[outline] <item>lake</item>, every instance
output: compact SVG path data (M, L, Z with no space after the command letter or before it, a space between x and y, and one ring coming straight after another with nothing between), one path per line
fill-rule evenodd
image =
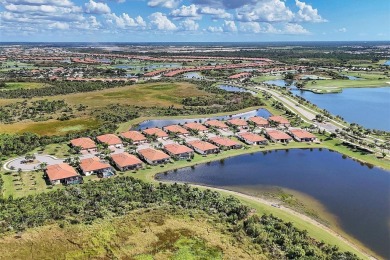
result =
M286 87L286 85L289 86L295 86L295 81L287 81L279 79L277 80L273 80L265 81L264 83L272 85L275 85L281 87Z
M361 164L338 153L327 150L315 149L293 149L276 151L265 153L261 152L233 157L224 160L196 166L194 169L186 168L165 174L161 174L156 177L162 181L171 181L193 183L229 189L254 195L260 190L270 187L280 187L299 192L309 196L320 203L328 212L336 217L339 225L344 231L360 241L379 255L386 256L390 254L388 246L390 242L389 235L390 187L390 172L377 168L370 168Z
M227 120L233 118L241 118L248 119L249 117L258 116L262 117L267 119L267 118L271 116L271 113L266 109L261 109L254 110L242 113L223 116L208 117L204 118L181 119L163 119L149 120L141 122L135 129L140 130L153 127L157 127L162 128L162 127L174 124L183 124L191 122L204 122L210 119Z
M222 89L229 92L248 92L254 94L256 94L256 92L239 87L228 85L218 85L218 88Z
M302 97L321 108L328 110L332 114L341 116L348 122L357 123L367 128L372 128L381 130L390 131L390 87L383 87L381 88L345 88L341 93L329 94L316 94L311 92L298 90L292 90L293 93Z

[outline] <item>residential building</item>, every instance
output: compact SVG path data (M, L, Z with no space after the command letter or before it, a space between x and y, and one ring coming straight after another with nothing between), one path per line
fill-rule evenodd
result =
M248 120L251 122L252 122L258 127L264 127L264 128L269 126L269 124L268 120L262 117L256 116L252 117L251 116Z
M71 184L75 184L82 183L83 181L82 176L81 176L77 173L75 169L68 164L64 163L59 163L61 164L50 165L46 167L45 173L47 177L49 182L53 185L59 184L61 183L66 185Z
M147 138L141 133L137 131L129 131L121 133L122 138L123 138L131 140L132 143L136 145L140 144L145 143L147 142Z
M142 162L139 158L134 155L124 152L125 153L113 154L111 157L113 162L117 168L121 171L132 170L142 168Z
M189 135L189 134L188 130L179 125L168 125L170 126L166 126L162 129L165 131L169 133L171 133L185 136Z
M217 137L210 138L209 141L214 144L220 148L234 149L238 149L242 148L242 144L241 144L238 142L230 139L226 137L222 137L216 136Z
M109 177L115 174L115 173L112 168L111 165L103 161L97 157L91 157L93 158L88 158L80 160L80 165L79 167L82 172L85 176L87 176L95 174L99 176L100 177Z
M72 147L79 147L82 149L80 150L89 151L96 151L96 145L94 141L90 138L82 137L83 138L79 138L71 140L70 143Z
M290 122L285 118L281 116L272 116L268 118L269 122L273 122L280 126L290 127L288 126L290 126Z
M311 142L316 140L316 136L313 134L304 130L300 129L290 129L289 132L296 141L303 142Z
M106 135L101 135L96 137L96 138L98 141L98 142L107 144L109 148L119 148L123 147L123 144L121 139L117 136L113 134L104 134Z
M279 130L269 129L267 130L266 131L266 135L271 141L276 142L280 142L287 143L291 141L292 139L292 137L285 133Z
M206 126L218 128L222 130L226 130L225 131L229 129L229 128L223 121L215 120L209 120L204 123Z
M164 146L164 149L172 158L177 159L190 159L192 158L194 154L194 150L184 145L177 144L175 143L171 143L173 144L168 144Z
M252 145L263 145L267 144L267 139L259 135L253 133L247 132L241 132L243 133L238 133L237 136L238 138L247 144Z
M158 138L166 139L168 138L168 134L159 128L147 128L149 129L144 129L143 132L145 135L150 136L154 136L154 135Z
M184 126L183 127L189 130L198 131L200 133L204 133L208 131L208 128L205 126L199 123L193 122L192 123L188 123L184 124Z
M187 143L188 145L198 153L204 155L210 154L217 153L219 152L219 148L211 143L199 140L195 140Z
M233 118L235 119L231 119L227 121L227 124L233 126L237 127L239 129L247 129L248 127L248 126L247 122L243 119L237 118Z
M170 156L163 152L162 151L151 148L148 148L139 150L138 151L139 156L143 159L149 164L151 165L155 165L169 162L170 158Z

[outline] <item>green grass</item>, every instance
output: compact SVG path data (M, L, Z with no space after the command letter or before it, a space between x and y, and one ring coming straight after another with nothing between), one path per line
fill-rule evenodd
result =
M344 79L346 80L325 80L309 81L303 89L306 90L312 91L316 93L337 93L341 92L343 88L359 88L376 87L380 87L389 86L388 81L389 83L390 79L384 79L380 80L376 79L356 80L350 80Z
M273 80L282 79L282 76L265 75L261 76L260 76L250 79L254 82L259 83L266 81Z
M33 82L6 82L6 88L0 90L6 90L23 89L31 89L42 88L47 86L49 85L45 83Z

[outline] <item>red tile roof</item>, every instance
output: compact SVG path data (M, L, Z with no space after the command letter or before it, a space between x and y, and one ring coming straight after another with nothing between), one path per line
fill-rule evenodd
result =
M301 129L290 129L291 134L292 134L297 137L301 139L308 138L316 138L316 136L311 133Z
M217 144L222 146L229 147L241 145L241 144L237 142L226 137L217 137L219 136L211 138L210 139L211 141Z
M121 136L125 138L129 139L133 141L142 141L146 140L146 137L141 133L137 131L129 131L121 133Z
M236 118L237 119L232 119L228 120L229 123L233 125L240 126L247 126L247 122L246 121L242 119Z
M248 119L248 120L256 124L257 125L267 125L269 124L268 120L265 119L265 118L257 116L255 116Z
M154 135L154 134L158 137L162 138L163 137L168 137L168 134L162 130L158 128L148 128L150 129L146 129L142 131L147 135Z
M151 161L155 161L169 159L170 157L170 156L159 150L156 150L151 148L148 148L140 150L137 152L147 160Z
M196 140L188 142L188 144L197 149L203 151L218 149L218 147L210 143L203 141L199 140Z
M80 138L74 139L70 141L72 145L73 146L77 147L81 147L83 149L92 149L96 148L96 144L95 143L92 139L83 137L84 138Z
M205 124L211 126L219 128L228 128L228 127L224 122L217 120L208 120L210 121L206 121Z
M117 136L113 134L104 134L106 135L101 135L96 137L99 142L105 143L109 145L113 145L122 144L122 143L121 139Z
M272 138L276 140L281 140L292 139L292 137L285 133L281 131L277 130L266 130L267 134Z
M182 134L188 134L188 131L184 128L179 125L170 125L163 128L167 131L170 132Z
M50 181L53 181L68 178L78 176L78 175L74 168L69 165L65 163L62 163L58 164L47 166L46 173Z
M123 153L115 154L111 156L112 160L120 167L132 166L135 165L142 164L142 162L140 159L133 155L132 155L125 152Z
M289 124L290 122L285 118L281 116L272 116L268 118L270 119L268 120L276 122L280 124Z
M206 127L203 125L199 123L186 123L188 124L184 124L184 127L189 129L201 131L207 131L207 127Z
M85 172L95 171L108 168L112 167L109 164L101 162L99 158L95 157L91 157L93 158L82 159L80 162L80 168Z
M172 143L174 144L168 144L164 146L165 150L172 154L177 155L183 154L186 153L190 153L195 152L192 149L184 145L179 145L181 144Z
M238 135L244 139L250 142L261 142L266 141L266 138L263 137L259 135L253 133L247 132L243 132L245 133L239 133Z

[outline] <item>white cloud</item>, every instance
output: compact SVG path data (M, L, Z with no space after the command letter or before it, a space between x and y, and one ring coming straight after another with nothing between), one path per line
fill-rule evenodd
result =
M344 33L347 32L347 29L344 27L339 29L336 31Z
M287 7L283 1L279 0L264 0L258 2L255 4L248 4L236 10L236 16L237 20L245 22L250 22L254 21L261 22L286 22L291 21L294 17L294 13Z
M237 26L236 26L234 21L224 21L223 30L223 31L228 32L236 32L237 30Z
M208 31L212 33L219 33L223 32L223 31L222 27L216 27L210 26L207 28L207 32Z
M68 30L70 26L69 25L68 23L60 22L57 22L50 24L49 27L51 29Z
M106 14L111 12L110 8L106 3L96 2L92 1L94 0L89 0L89 2L87 3L85 3L85 11L86 13L97 14Z
M318 13L318 10L313 8L312 6L298 0L295 0L296 5L299 9L298 13L296 15L296 19L297 21L312 22L326 22L326 20L321 17Z
M188 6L183 5L178 9L173 10L170 14L171 16L178 17L187 17L198 18L201 16L197 13L198 9L194 4L192 4Z
M105 15L106 18L108 23L116 25L117 27L121 29L125 29L131 27L145 27L146 23L141 16L139 16L135 18L130 17L127 13L122 13L122 14L118 16L114 13L112 13Z
M70 1L68 0L3 0L0 2L5 3L20 5L34 5L38 6L45 5L50 5L64 7L70 7L75 5Z
M180 25L181 29L185 31L197 31L199 28L199 24L197 24L194 20L188 19L185 20L180 23Z
M158 12L151 14L149 17L151 27L154 29L166 31L172 31L177 29L176 25L169 20L165 15L160 12Z
M287 23L284 27L282 33L285 34L308 34L311 33L300 25L299 24Z
M199 8L199 13L201 14L212 15L212 18L215 19L231 19L232 17L232 15L224 10L225 9L219 8L214 8L207 6Z
M257 22L241 22L240 25L240 31L250 33L260 33L262 29L259 23Z
M146 4L151 7L162 7L172 9L177 7L181 1L182 0L151 0Z

